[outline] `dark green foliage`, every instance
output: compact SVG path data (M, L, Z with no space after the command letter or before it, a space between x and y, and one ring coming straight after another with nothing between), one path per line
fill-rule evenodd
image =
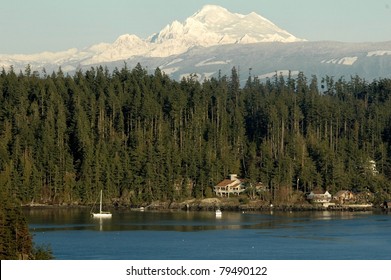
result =
M51 260L55 257L53 257L53 253L51 247L47 245L43 245L41 246L35 246L32 253L34 257L35 260Z
M14 206L13 199L7 196L5 192L1 190L0 195L0 259L6 260L7 259L27 259L31 258L32 242L31 237L28 231L27 223L25 221L20 209Z
M50 248L40 247L33 246L32 238L29 232L27 223L20 207L16 206L16 202L14 198L7 193L4 189L0 189L0 260L12 260L45 259L53 259Z
M26 68L26 72L17 75L11 70L0 73L0 187L22 203L75 204L88 204L95 200L100 189L104 189L107 202L138 205L155 200L178 200L186 198L211 196L211 187L230 173L238 173L254 184L261 181L273 192L273 198L287 188L305 192L320 186L334 192L343 189L362 191L367 190L386 198L390 192L391 165L390 160L391 128L391 80L383 79L369 83L355 76L348 81L325 77L319 86L316 76L308 80L301 72L297 78L277 76L263 83L250 77L242 89L238 72L234 67L230 77L221 77L200 83L192 76L179 82L172 80L158 69L151 76L139 64L133 69L115 69L112 73L100 67L66 77L62 72L39 76ZM376 173L371 169L370 160L376 161Z

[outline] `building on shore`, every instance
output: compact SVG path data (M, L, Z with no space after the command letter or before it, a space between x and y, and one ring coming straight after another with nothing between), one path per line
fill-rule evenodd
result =
M332 196L328 191L318 190L313 190L315 191L311 191L308 195L307 193L307 200L313 203L318 203L322 204L323 203L328 203L331 201L332 197Z
M214 191L216 195L217 196L224 197L228 197L231 195L238 195L245 191L246 187L244 180L237 177L237 174L230 174L229 177L220 182L215 186L214 187Z

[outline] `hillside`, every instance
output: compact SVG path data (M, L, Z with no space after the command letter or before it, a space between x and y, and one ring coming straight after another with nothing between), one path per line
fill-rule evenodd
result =
M259 193L256 197L273 201L284 201L295 191L307 192L316 188L328 189L332 194L343 189L359 192L366 191L376 194L377 202L390 197L391 192L390 119L391 80L387 79L369 82L357 76L346 79L307 77L301 72L295 77L278 76L265 82L251 78L241 88L237 70L233 68L230 75L200 83L191 77L180 82L171 79L157 68L152 76L139 65L135 69L122 68L110 72L101 67L67 76L61 71L41 78L28 70L20 74L2 71L0 78L0 186L22 203L65 204L89 204L95 200L101 188L107 195L106 203L135 206L157 200L170 201L213 196L212 187L231 173L238 174L252 184L262 182L270 195L266 198ZM376 167L376 174L371 171L374 163Z

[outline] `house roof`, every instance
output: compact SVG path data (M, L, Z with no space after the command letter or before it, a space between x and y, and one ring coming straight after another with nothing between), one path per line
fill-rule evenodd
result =
M237 184L230 186L232 187L236 187L241 185L241 183L235 183Z
M342 191L338 191L334 196L338 196L346 194L351 193L350 191L346 190L340 190Z
M215 186L218 187L225 187L229 186L232 187L236 187L242 185L245 181L246 180L238 179L234 180L226 179L222 181Z
M235 181L233 181L229 179L226 179L222 181L215 186L217 186L221 187L229 185L234 182Z
M317 195L321 194L325 194L325 191L321 190L313 190L312 193L315 194L319 194Z

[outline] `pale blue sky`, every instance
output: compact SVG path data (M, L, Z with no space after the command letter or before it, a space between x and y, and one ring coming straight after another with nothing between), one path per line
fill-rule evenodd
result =
M183 21L207 4L214 4L222 6L233 12L247 14L253 11L267 18L280 27L288 31L294 35L311 41L330 40L351 42L384 41L391 41L391 0L249 0L166 0L162 1L152 0L6 0L0 0L0 54L21 53L34 53L44 51L59 51L68 49L73 47L82 48L101 42L112 42L120 35L128 33L144 38L160 30L175 19Z

